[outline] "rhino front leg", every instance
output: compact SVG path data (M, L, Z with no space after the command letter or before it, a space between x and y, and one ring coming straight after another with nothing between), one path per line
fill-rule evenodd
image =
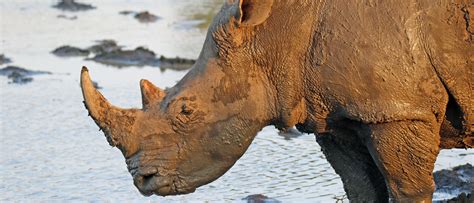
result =
M435 126L419 121L401 121L388 123L370 125L369 130L368 149L385 178L389 189L391 201L398 202L431 202L433 193L435 189L432 173L435 161L439 151L439 127Z
M384 178L375 164L366 147L353 133L345 133L337 136L329 134L317 135L317 141L321 147L328 161L342 180L344 185L344 189L348 197L351 202L388 202L388 193ZM337 138L339 137L344 137L345 139Z

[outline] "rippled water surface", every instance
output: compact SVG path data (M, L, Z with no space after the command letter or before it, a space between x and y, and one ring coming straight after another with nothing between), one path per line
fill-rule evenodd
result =
M296 202L304 200L327 202L344 195L342 183L322 155L313 135L305 135L290 139L280 136L273 127L264 128L258 135L246 153L230 171L216 181L200 188L190 195L170 197L142 197L133 185L132 179L127 171L124 159L118 150L109 146L103 134L88 116L83 104L79 84L79 72L82 65L88 66L93 79L104 88L100 91L114 104L125 107L141 107L138 81L144 77L162 88L171 86L186 73L148 67L119 69L76 58L59 58L49 53L54 49L62 45L85 47L92 45L95 40L113 39L130 49L144 45L160 55L197 58L205 36L207 22L220 5L220 0L193 1L189 0L112 0L88 1L99 8L88 12L69 13L50 8L57 1L49 0L0 0L0 52L14 60L12 64L35 70L51 71L55 74L35 77L34 82L24 85L10 85L5 77L0 78L0 200L77 200L94 201L99 200L158 201L162 202L183 201L237 201L248 195L261 193L286 202ZM474 163L474 150L444 150L439 157L435 169L447 168L468 162ZM123 10L148 10L163 18L155 23L141 24L132 17L117 14ZM60 14L77 17L76 21L56 18Z

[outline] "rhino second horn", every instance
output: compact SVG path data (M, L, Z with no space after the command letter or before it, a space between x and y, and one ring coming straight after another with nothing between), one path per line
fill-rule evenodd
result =
M83 67L81 73L81 87L84 99L84 103L94 121L103 131L106 136L108 141L111 146L117 146L123 150L128 151L134 146L134 139L132 136L132 129L140 111L136 109L124 109L116 107L110 104L100 92L94 87L89 75L87 67Z
M143 109L148 109L151 105L160 103L165 96L165 92L148 81L149 80L142 79L140 82L140 86L142 95L142 99Z

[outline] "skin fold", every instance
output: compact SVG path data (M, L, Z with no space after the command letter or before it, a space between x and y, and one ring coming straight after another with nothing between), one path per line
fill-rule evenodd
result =
M103 131L109 143L122 151L135 185L143 195L172 195L189 193L221 176L244 154L259 130L268 125L274 125L281 130L296 126L300 131L314 134L329 162L341 177L349 200L356 202L431 202L434 185L432 174L434 163L440 149L473 147L473 105L474 3L469 0L446 0L430 1L400 0L394 1L360 0L349 3L345 1L281 0L227 0L210 27L200 55L193 67L175 86L165 91L144 80L140 81L143 105L141 109L124 109L111 105L93 86L86 67L81 70L81 84L85 105L94 121Z

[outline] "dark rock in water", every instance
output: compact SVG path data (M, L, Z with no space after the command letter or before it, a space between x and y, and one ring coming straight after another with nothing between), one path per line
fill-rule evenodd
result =
M474 195L472 193L468 194L464 193L462 193L458 195L458 196L451 199L438 201L432 201L435 203L473 203L474 201Z
M80 56L85 57L89 55L89 50L86 50L75 47L70 46L66 45L67 46L62 46L52 51L53 54L60 57L75 57Z
M196 61L192 59L186 59L178 57L172 58L167 58L161 55L159 60L160 62L160 68L165 69L169 69L181 71L179 70L185 70L189 69L193 66Z
M91 60L108 65L119 66L117 67L130 66L136 66L153 65L158 63L158 62L155 56L155 53L143 47L139 47L134 50L116 50L111 52L99 54L94 57L89 60Z
M160 18L157 16L152 14L147 11L143 11L138 13L133 16L140 22L145 23L149 23L157 21Z
M120 50L123 47L117 45L116 41L112 40L99 40L96 45L90 46L92 47L87 48L87 50L95 54L102 54Z
M278 134L279 135L283 137L287 140L291 140L292 138L296 138L301 136L304 134L302 133L296 129L294 128L290 128L285 131L279 131Z
M102 87L98 85L100 84L96 83L98 82L92 81L93 86L97 89L102 89Z
M10 58L7 58L4 54L0 54L0 65L7 64L7 63L11 63L12 62Z
M123 15L127 15L136 13L136 12L128 10L123 10L125 11L120 11L119 14Z
M44 71L33 71L25 69L20 67L14 66L7 66L7 67L0 69L0 75L7 76L7 77L12 80L8 83L24 84L32 81L33 80L32 75L45 74L51 74L50 72Z
M267 197L267 196L260 194L253 194L255 195L250 195L242 199L247 201L247 203L281 203L281 202L275 199Z
M65 19L70 20L76 20L77 18L77 16L68 16L61 14L62 15L58 15L57 18Z
M52 7L59 9L67 11L71 11L73 12L80 11L84 11L92 9L95 9L95 7L91 5L88 4L78 3L73 0L63 0L59 2L55 5Z
M18 72L12 72L11 74L7 76L10 80L11 78L11 82L8 83L24 84L32 81L34 79L31 77L25 76Z
M438 171L433 174L437 192L452 193L458 194L462 192L471 193L474 191L474 168L470 163L462 165L455 167L451 170L446 169Z

